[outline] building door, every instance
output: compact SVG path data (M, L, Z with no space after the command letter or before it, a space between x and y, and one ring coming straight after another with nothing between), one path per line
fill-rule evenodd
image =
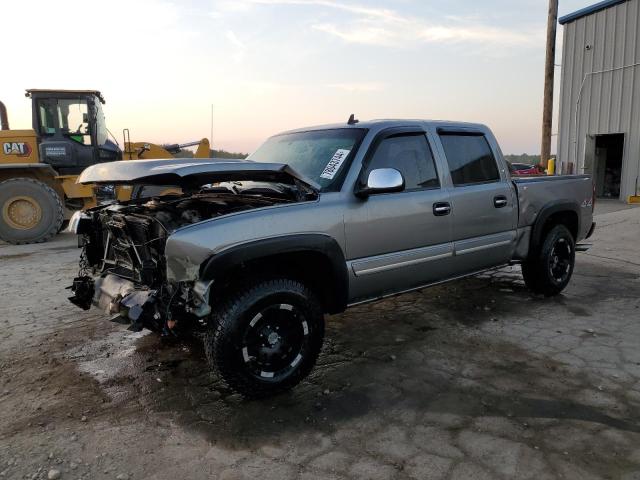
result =
M607 134L605 135L596 135L592 137L592 141L586 143L589 149L585 158L585 173L591 174L595 180L596 190L596 196L603 198L619 198L622 174L624 147L624 134Z

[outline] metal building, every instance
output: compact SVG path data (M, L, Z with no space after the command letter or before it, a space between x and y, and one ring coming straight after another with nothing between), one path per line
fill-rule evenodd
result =
M559 134L557 146L559 173L590 173L596 180L596 192L598 196L629 200L629 196L640 194L640 0L607 0L560 18L559 23L564 26L560 104Z

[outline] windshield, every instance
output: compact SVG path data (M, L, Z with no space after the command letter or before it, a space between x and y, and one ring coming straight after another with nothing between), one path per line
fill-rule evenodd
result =
M334 191L340 189L344 176L360 142L366 133L365 129L346 128L342 129L321 130L278 135L270 138L252 154L247 158L254 162L277 163L287 164L304 177L314 181L321 186L323 191Z

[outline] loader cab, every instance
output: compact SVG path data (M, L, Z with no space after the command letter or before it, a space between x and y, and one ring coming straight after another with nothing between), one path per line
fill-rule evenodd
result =
M33 128L37 133L39 140L39 150L41 161L50 165L62 175L77 175L88 166L103 162L118 160L122 158L120 148L109 139L102 107L104 100L99 91L73 91L27 90L26 96L32 98L32 108Z

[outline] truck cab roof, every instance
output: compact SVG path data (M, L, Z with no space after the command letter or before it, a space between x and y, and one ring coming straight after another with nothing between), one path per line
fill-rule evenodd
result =
M345 128L364 129L375 131L380 131L388 128L401 127L420 127L449 128L456 127L466 129L474 129L485 132L489 128L482 124L466 122L441 120L415 119L372 119L374 120L360 121L354 124L344 123L336 123L305 127L282 132L277 135L308 131L324 130Z

